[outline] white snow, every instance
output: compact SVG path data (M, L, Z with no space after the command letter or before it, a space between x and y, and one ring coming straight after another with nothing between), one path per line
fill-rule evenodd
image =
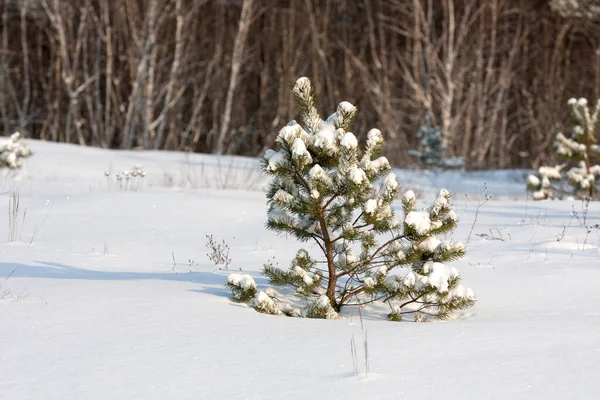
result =
M437 174L411 170L395 170L403 187L418 192L417 206L426 206L443 186L450 191L460 224L447 239L466 243L467 257L446 265L460 270L463 286L448 295L478 295L475 307L459 314L455 321L423 323L384 321L390 307L370 305L361 310L368 335L369 376L365 380L362 346L357 346L360 378L354 377L349 340L362 338L357 310L342 310L340 320L317 320L270 316L232 302L223 286L230 272L250 275L261 292L267 285L259 270L271 260L285 270L301 246L316 257L318 250L314 243L301 243L266 230L264 182L258 179L254 191L245 188L259 160L166 152L111 151L27 140L35 155L25 160L15 179L2 179L0 226L8 227L8 196L18 188L22 210L27 209L26 220L18 225L17 242L9 242L6 228L0 243L0 398L9 400L118 399L289 399L324 398L335 400L359 398L400 399L596 399L600 374L600 315L597 283L600 279L600 229L587 230L571 213L575 210L583 222L582 201L534 202L526 197L523 181L526 171L450 171ZM144 184L140 191L120 191L104 172L130 170L137 164L144 164ZM222 271L206 258L205 237L208 233L229 243L232 262L228 271ZM591 201L586 216L588 225L600 221L600 203ZM493 199L476 209L484 183ZM401 215L401 203L395 202L396 215ZM398 274L410 282L408 270ZM490 240L490 231L504 240Z
M277 305L271 297L264 291L259 291L256 296L255 301L257 310L269 314L281 314L277 306Z
M416 282L416 278L415 274L411 271L410 272L406 274L402 280L402 284L405 286L410 287L414 286Z
M395 174L390 172L390 173L386 175L381 184L379 192L380 196L390 196L399 186L396 175Z
M390 166L389 162L387 158L383 156L382 156L370 162L370 166L373 170L378 172L384 169L388 169Z
M273 209L268 212L267 217L268 220L276 221L290 225L295 226L297 222L294 217L288 214L285 210L275 207Z
M327 123L323 123L320 130L311 137L313 146L322 150L327 153L331 153L335 151L335 139L337 132L334 126Z
M319 183L327 187L331 187L333 183L332 179L322 168L319 164L315 164L308 172L308 177L312 183Z
M414 230L417 234L422 235L429 231L431 228L431 222L428 213L421 211L411 211L405 218L405 223Z
M403 261L406 257L406 253L402 250L398 250L396 253L396 258L401 261L402 259Z
M347 101L342 101L338 106L338 110L339 110L345 113L349 114L356 111L356 107L354 105Z
M321 295L318 299L316 303L319 308L326 308L330 306L330 304L329 300L326 295Z
M379 277L379 276L386 277L388 272L386 267L384 266L380 266L375 273L375 275Z
M367 146L370 147L374 147L377 145L381 144L383 141L383 137L381 132L379 129L373 128L367 133Z
M546 198L546 192L542 190L540 190L532 193L532 198L535 200L542 200Z
M239 274L235 273L231 274L227 277L227 282L240 287L244 289L256 288L256 284L253 278L248 274Z
M416 200L416 196L413 190L407 190L404 195L404 200L407 202L411 202Z
M346 255L346 263L348 264L352 264L358 261L358 256L356 255L351 251L349 251Z
M433 236L430 236L424 240L420 243L419 244L419 248L428 253L433 253L437 250L436 249L440 243L440 241L437 237Z
M279 138L285 143L289 146L297 139L299 139L298 135L299 133L300 126L296 124L292 124L292 125L289 124L285 126L279 131Z
M264 157L267 161L271 159L274 155L278 153L278 152L272 149L269 149L265 151Z
M280 189L273 195L273 200L279 202L277 203L285 204L289 204L293 202L295 198L292 194L281 189Z
M276 171L285 160L285 155L280 152L275 152L277 153L270 153L269 155L268 162L268 166L269 170L274 171Z
M527 179L527 184L532 186L533 187L538 187L541 183L540 179L537 176L533 175L529 175Z
M374 199L370 199L366 201L364 205L364 212L369 215L373 214L376 212L378 205L376 200Z
M456 221L458 220L458 216L457 216L455 211L454 210L450 210L447 215L446 219L452 221Z
M256 299L258 303L263 303L268 302L273 303L273 302L269 295L264 291L259 291L256 296Z
M299 138L296 138L293 143L291 147L292 159L295 160L304 159L306 163L312 163L312 158L306 147L306 146L303 140Z
M542 177L551 179L555 179L559 180L560 178L560 171L555 167L541 166L538 170L539 173Z
M365 173L362 169L356 167L352 168L348 171L348 177L354 184L359 185L365 181L367 180L366 174Z
M352 132L346 132L340 141L340 146L348 150L355 149L357 148L358 144L358 142L355 136Z
M326 179L327 175L319 164L315 164L309 171L309 175L310 179Z
M294 268L294 274L303 280L303 282L307 285L312 285L314 281L313 279L307 271L298 266L297 266L295 267Z
M465 246L463 243L459 241L454 243L455 242L449 241L444 241L440 243L439 243L435 249L436 253L440 254L439 253L450 250L457 251L465 250Z
M425 263L424 271L430 273L427 277L427 283L432 286L436 288L436 290L442 293L448 292L448 288L449 280L454 274L456 270L453 272L451 268L446 265L442 263L433 262Z
M467 288L462 285L458 285L453 289L449 292L449 296L453 298L464 298L475 299L475 295L472 289L471 288Z
M449 205L448 202L447 197L449 194L447 190L446 189L442 189L430 207L429 212L430 210L431 217L436 216L439 214L443 207L447 207Z
M325 122L332 125L337 126L343 126L345 121L341 120L346 116L356 111L356 107L347 101L342 101L338 106L336 112L330 115Z

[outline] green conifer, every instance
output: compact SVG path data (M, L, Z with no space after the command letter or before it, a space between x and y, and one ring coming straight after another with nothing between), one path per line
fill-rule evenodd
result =
M527 187L535 200L569 197L580 199L593 199L597 192L600 179L600 148L597 143L600 131L600 124L598 120L600 116L600 101L598 101L594 110L590 111L587 100L583 98L577 99L571 98L568 102L573 122L573 128L571 136L567 137L562 133L558 133L553 146L558 156L564 163L553 167L545 166L539 167L537 175L529 175L527 179Z
M460 278L456 269L444 264L462 257L465 251L463 244L437 240L436 235L449 232L456 227L457 218L450 204L450 194L443 189L430 207L424 210L417 210L414 193L408 190L402 199L404 218L398 221L393 203L399 192L399 185L387 159L379 155L383 145L382 133L376 129L369 130L364 148L360 148L354 134L349 131L357 112L357 108L347 102L340 103L335 113L325 120L320 119L316 106L316 97L308 78L299 78L292 91L300 113L300 122L292 121L280 130L274 149L267 151L262 161L262 170L272 178L267 194L268 204L267 228L294 237L300 241L316 243L321 252L314 258L304 249L298 251L287 271L269 264L264 266L263 273L273 286L294 287L296 295L305 300L307 306L301 315L316 318L335 318L344 305L363 305L375 301L386 301L390 306L390 319L399 320L403 314L418 313L438 318L448 318L452 311L472 306L475 300L472 290L460 286ZM288 307L280 306L281 313L295 315Z
M412 149L408 151L409 155L419 158L423 167L428 169L431 168L452 169L464 167L464 159L461 157L445 157L445 153L448 147L444 144L444 137L439 126L433 126L430 118L427 114L425 118L425 123L421 127L417 134L419 141L419 149Z

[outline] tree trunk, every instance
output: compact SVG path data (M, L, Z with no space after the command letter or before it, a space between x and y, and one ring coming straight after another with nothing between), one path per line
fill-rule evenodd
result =
M233 101L233 96L238 83L238 77L241 65L245 41L247 36L251 20L251 16L253 0L244 0L242 8L241 16L239 22L239 29L235 41L232 60L231 72L225 107L223 114L220 131L215 150L216 154L223 154L224 150L224 144L230 124Z
M320 228L322 232L326 254L328 273L328 283L326 295L330 301L331 305L336 312L340 311L340 306L336 299L337 278L335 268L333 256L333 245L327 227L324 216L324 210L322 210L319 219Z

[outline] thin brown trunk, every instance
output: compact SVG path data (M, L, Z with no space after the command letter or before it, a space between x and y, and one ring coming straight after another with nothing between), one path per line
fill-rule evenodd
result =
M340 307L336 300L337 278L335 270L333 251L333 244L330 238L324 214L325 210L322 210L319 217L319 222L321 233L323 236L324 246L326 254L328 273L328 284L326 294L334 310L339 311Z

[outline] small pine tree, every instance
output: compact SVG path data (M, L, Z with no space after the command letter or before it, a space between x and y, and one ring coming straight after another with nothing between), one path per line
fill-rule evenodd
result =
M21 167L23 158L31 156L32 152L27 145L20 141L21 137L20 132L16 132L7 138L0 138L0 168L17 169Z
M455 168L460 168L464 166L464 159L461 157L443 157L447 148L444 143L443 135L439 126L433 126L429 116L427 115L424 123L417 134L420 148L417 150L409 150L408 154L419 158L424 168L442 168L446 169Z
M462 243L440 242L435 235L450 232L457 225L457 218L450 204L450 194L444 189L428 209L417 211L414 193L409 190L402 199L404 218L398 221L392 204L399 191L399 185L387 159L378 155L383 145L382 133L376 129L369 130L365 147L360 150L355 135L349 131L357 112L357 108L347 102L340 103L336 112L324 121L317 112L315 96L309 78L300 78L291 91L301 114L300 122L292 121L279 132L275 149L267 151L262 161L262 170L272 178L268 191L268 229L290 235L303 242L315 242L320 250L320 257L314 258L304 249L298 251L288 270L282 270L270 264L264 265L263 272L273 286L290 286L295 288L295 294L307 302L302 316L314 318L336 318L341 308L349 304L359 305L379 300L388 302L391 308L390 319L399 320L403 314L417 313L447 319L452 311L469 307L475 302L473 292L461 286L458 271L444 264L464 256L465 249ZM276 314L270 301L263 296L270 314ZM287 315L297 314L282 306L280 311Z
M587 100L583 98L577 99L572 98L568 101L574 126L570 137L565 137L562 132L557 134L553 147L559 158L564 159L564 163L553 167L543 166L538 169L538 175L529 175L527 179L527 187L535 200L560 198L570 196L580 199L588 198L593 199L597 191L597 187L600 180L600 148L597 143L600 130L600 124L598 120L600 116L600 99L591 113Z

